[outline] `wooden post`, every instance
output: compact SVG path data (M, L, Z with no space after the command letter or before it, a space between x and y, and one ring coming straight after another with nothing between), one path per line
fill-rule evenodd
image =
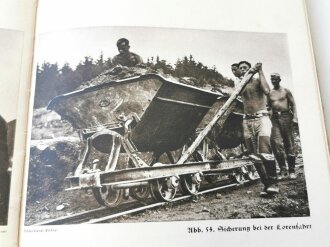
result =
M189 147L182 155L178 161L177 160L176 164L181 164L186 162L186 161L196 149L200 144L203 140L209 133L218 120L223 117L234 101L238 96L249 81L250 81L254 74L252 73L250 68L249 72L248 70L242 79L241 82L234 92L229 98L223 106L217 111L215 115L205 128L201 131L194 141Z

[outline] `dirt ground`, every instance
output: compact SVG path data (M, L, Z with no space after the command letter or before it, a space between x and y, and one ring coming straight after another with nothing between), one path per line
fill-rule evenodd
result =
M203 220L226 219L264 218L275 217L301 217L310 215L304 176L303 169L299 169L297 180L285 180L280 183L280 194L270 198L260 198L259 193L263 188L262 184L259 182L253 184L247 185L231 190L221 191L203 195L204 196L187 201L175 203L170 203L160 208L150 210L134 215L128 215L112 221L113 222L139 222L170 221Z
M80 191L61 191L55 194L49 195L39 200L31 202L27 201L27 205L25 219L25 225L30 225L53 219L60 217L65 216L84 211L94 209L100 207L94 198L93 193L84 191ZM63 207L63 209L59 210L58 206L59 207Z
M256 218L283 217L298 217L309 216L309 208L303 168L299 168L298 173L298 178L295 180L284 180L280 182L280 194L270 198L260 198L259 193L263 187L260 182L249 184L232 189L210 193L202 196L184 201L173 203L169 203L162 207L149 210L133 215L128 215L112 220L112 222L144 222L167 221L196 220L233 219ZM50 195L38 201L29 202L27 206L26 217L26 225L29 225L55 218L99 207L90 191L72 191L68 192L60 191L54 195Z

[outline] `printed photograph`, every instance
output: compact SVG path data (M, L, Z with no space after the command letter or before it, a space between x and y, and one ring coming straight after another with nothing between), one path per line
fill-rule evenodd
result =
M2 55L0 59L0 66L1 70L0 77L0 83L1 87L0 92L0 226L7 225L11 175L12 167L13 166L12 161L14 146L15 131L17 115L17 111L18 95L20 78L21 60L23 44L23 33L11 30L0 29L0 50Z
M94 223L118 223L295 217L305 217L310 215L304 171L303 152L300 141L298 113L301 109L295 105L294 78L292 72L286 33L266 33L139 27L98 27L51 32L39 35L36 56L37 63L28 173L28 183L26 201L25 225L56 225Z

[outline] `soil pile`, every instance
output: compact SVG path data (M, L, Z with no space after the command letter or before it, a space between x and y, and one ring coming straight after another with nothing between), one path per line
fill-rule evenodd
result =
M154 69L149 67L145 65L140 65L136 67L128 67L119 65L115 67L105 71L98 76L90 80L83 83L78 89L82 89L88 87L102 84L107 82L119 80L133 77L151 73L155 73L160 75L166 79L180 82L184 84L201 87L200 86L197 78L191 77L176 77L164 72L162 68ZM202 88L219 92L227 94L232 92L234 88L219 83L216 88L209 84L205 84Z

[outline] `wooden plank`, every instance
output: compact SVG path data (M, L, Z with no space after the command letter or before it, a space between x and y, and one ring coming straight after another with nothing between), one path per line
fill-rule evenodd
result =
M235 91L229 98L224 105L220 108L212 119L208 124L199 134L194 141L189 147L183 154L179 160L177 162L178 164L186 162L187 160L210 132L214 126L221 118L225 117L225 114L230 115L226 112L229 112L229 109L232 104L253 76L253 74L249 70L242 79L241 82L238 87ZM224 122L221 124L224 125Z

